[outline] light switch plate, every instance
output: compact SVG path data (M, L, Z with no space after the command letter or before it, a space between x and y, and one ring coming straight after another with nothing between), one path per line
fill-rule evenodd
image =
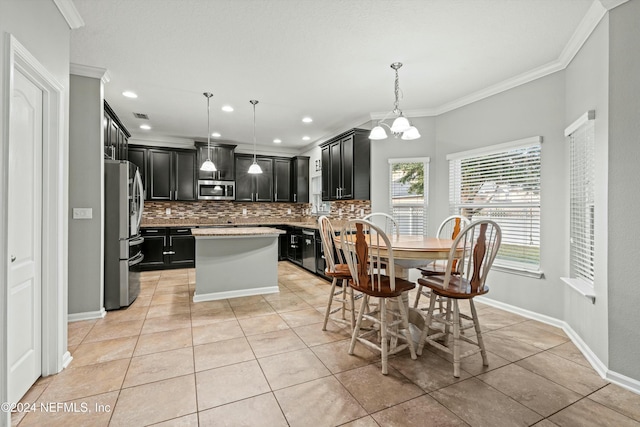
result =
M92 208L73 208L73 214L72 212L73 219L92 219Z

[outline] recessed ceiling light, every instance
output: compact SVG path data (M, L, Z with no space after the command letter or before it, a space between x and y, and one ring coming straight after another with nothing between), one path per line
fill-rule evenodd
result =
M140 129L148 130L152 129L150 128L152 127L146 124L142 124L144 125L140 125Z
M302 140L306 141L310 140L310 137L308 136L304 136L303 135Z
M278 144L282 142L282 140L277 138L272 141L277 144Z
M221 137L221 134L217 132L214 132L210 135L213 137L217 138Z
M305 117L301 120L305 123L309 123L313 122L313 119L309 117Z
M222 107L222 110L226 112L232 112L234 111L233 107L229 106L230 105L226 105Z
M122 95L129 98L137 98L138 96L137 94L131 91L126 91L122 92Z

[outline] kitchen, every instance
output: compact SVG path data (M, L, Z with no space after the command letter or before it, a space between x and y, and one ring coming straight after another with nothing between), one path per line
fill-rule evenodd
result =
M636 226L618 218L635 203L620 192L629 185L621 173L634 170L628 163L635 149L630 137L633 120L619 121L634 105L617 91L635 82L618 74L630 66L618 57L635 34L624 22L638 10L633 0L604 11L570 53L562 57L560 48L553 56L547 72L466 98L458 104L435 103L433 110L418 112L433 95L428 87L437 79L420 70L426 89L418 89L414 79L419 60L383 56L383 60L367 64L361 76L372 79L364 88L353 77L342 85L318 85L322 91L333 94L332 104L356 105L360 96L374 92L383 99L344 115L345 121L311 135L309 142L297 142L296 148L280 148L270 142L274 138L299 141L325 120L315 113L303 112L287 125L273 129L277 116L286 116L278 104L278 94L263 95L262 91L272 79L246 79L240 90L227 84L218 87L209 81L230 81L227 72L245 74L255 67L255 62L240 68L231 65L208 67L215 78L200 82L187 94L181 93L171 106L175 117L178 111L192 111L182 119L186 132L162 134L166 113L158 115L137 108L119 96L124 91L139 88L117 86L120 72L114 63L88 60L79 65L78 57L69 56L68 41L83 44L74 34L93 28L106 39L110 38L102 23L90 20L90 7L96 7L96 15L109 13L104 4L90 6L76 1L87 26L84 30L59 30L55 38L68 49L52 48L63 60L52 60L24 31L39 34L34 25L18 18L21 28L2 19L2 30L17 34L44 64L52 64L59 81L68 89L69 127L69 146L59 152L68 152L68 187L59 196L69 207L68 237L68 320L97 319L103 317L102 275L100 271L101 245L88 245L86 241L101 242L101 202L100 185L103 156L103 97L108 101L133 135L128 144L156 149L195 151L194 141L204 142L206 121L203 91L214 91L213 127L224 126L220 140L236 147L236 154L253 155L250 99L257 97L257 131L272 135L259 148L259 155L275 158L309 157L309 202L265 202L150 200L145 206L156 222L192 216L194 212L184 207L207 209L212 205L223 209L202 216L219 219L232 214L235 222L250 222L252 218L286 217L289 209L300 217L313 208L313 182L324 175L316 166L322 155L319 144L357 127L371 129L384 113L372 119L370 111L387 111L393 107L392 60L404 60L399 79L404 94L400 104L421 134L422 138L412 142L391 138L370 144L370 198L359 202L331 201L331 215L360 216L360 211L387 211L389 207L389 159L429 157L429 230L433 233L440 219L448 215L448 155L536 135L543 136L542 201L541 263L545 277L533 278L497 271L490 296L506 306L549 317L573 331L572 339L582 345L601 375L632 387L639 375L624 348L637 346L637 335L625 325L633 324L634 311L630 305L636 299L627 286L634 247L624 239ZM565 188L567 155L562 131L579 116L593 107L596 111L596 136L603 144L608 166L599 171L600 182L608 183L598 191L601 209L596 211L597 244L595 304L564 285L559 278L566 274L568 246L556 237L566 235L565 217L568 213ZM186 59L169 37L162 43L165 54L175 54L175 61L193 69L198 60ZM279 90L283 96L304 97L307 92L302 72L300 78L288 80L288 90ZM151 137L138 127L142 119L130 118L131 112L149 113L151 126L160 133ZM162 56L139 51L136 59L131 51L126 56L127 61L152 63ZM219 111L229 96L226 91L239 91L243 97L234 103L235 112ZM339 63L350 64L343 56L342 62L312 63L328 76ZM72 209L92 208L92 218L72 218ZM10 2L9 10L22 17L25 11L44 14ZM139 93L160 106L164 100L147 90ZM323 42L334 49L340 43L330 33ZM51 2L41 2L50 15L60 14ZM281 127L296 130L287 138L276 134ZM243 129L236 138L225 139L233 129ZM175 19L193 18L186 8ZM418 28L425 25L409 21L406 28ZM315 125L300 121L305 116L313 117ZM275 77L279 72L268 69L263 75ZM167 78L165 69L157 69L160 78ZM471 93L461 89L456 99ZM181 77L191 81L190 70ZM118 15L123 23L132 17ZM354 10L343 10L345 18ZM280 11L291 18L292 11ZM82 121L87 127L73 126ZM125 35L134 40L136 33ZM621 146L608 142L615 139Z

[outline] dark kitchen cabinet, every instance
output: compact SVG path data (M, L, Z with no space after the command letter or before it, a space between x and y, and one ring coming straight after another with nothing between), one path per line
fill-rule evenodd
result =
M104 104L103 131L104 135L104 157L114 160L128 160L128 140L130 134L118 118L105 99Z
M216 167L217 171L215 172L201 171L200 167L208 157L208 148L207 143L201 142L196 142L195 144L197 151L197 161L196 166L198 170L198 180L227 180L231 181L235 180L235 163L234 159L235 149L236 145L220 144L211 144L211 152L210 150L211 159Z
M350 200L354 199L365 200L370 199L370 141L368 137L368 131L360 129L353 129L332 139L321 146L322 178L322 200Z
M140 264L140 268L146 270L152 270L178 268L191 268L195 267L195 238L192 236L189 228L169 227L159 227L155 228L142 228L141 233L144 238L142 246L142 251L144 258Z
M274 194L273 185L273 167L274 159L270 157L258 156L256 160L262 170L263 174L249 174L248 170L253 161L253 156L241 154L235 155L236 180L236 201L243 201L272 202Z
M292 170L291 201L297 203L309 203L309 157L305 156L292 157L291 162Z
M287 158L275 158L273 161L273 166L274 170L273 174L274 178L274 202L288 202L292 199L291 186L291 177L292 167L291 160Z
M173 150L149 148L147 152L148 159L147 168L148 179L147 192L148 200L180 200L187 201L196 200L196 152L192 150Z
M128 160L137 166L139 170L143 183L143 187L144 191L145 199L147 199L147 179L146 175L147 165L147 149L143 147L133 146L128 146Z

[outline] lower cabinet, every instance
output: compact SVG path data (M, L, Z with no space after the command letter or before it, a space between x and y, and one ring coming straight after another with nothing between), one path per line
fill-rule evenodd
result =
M144 270L152 270L178 268L191 268L195 267L195 239L191 234L190 228L170 227L156 227L152 228L142 228L141 233L145 240L142 246L142 251L145 259L140 264L140 268Z

